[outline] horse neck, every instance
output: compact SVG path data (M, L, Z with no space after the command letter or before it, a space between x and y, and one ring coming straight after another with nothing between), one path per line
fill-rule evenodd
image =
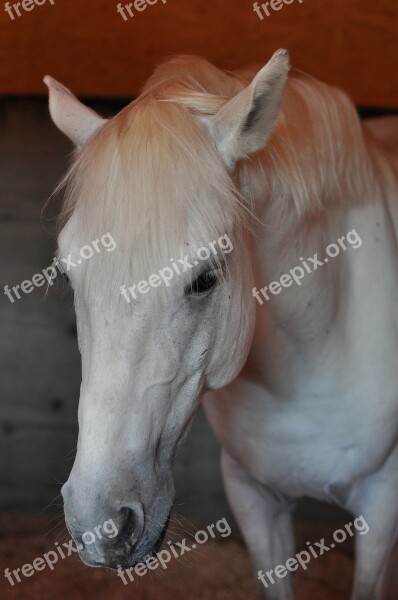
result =
M340 109L347 111L335 125L340 133L347 127L343 140L323 140L318 137L332 130L333 123L323 120L314 140L300 136L296 139L287 127L280 127L273 142L249 164L244 165L239 173L241 188L250 199L251 205L257 207L257 214L261 222L254 234L253 257L257 289L264 288L294 267L302 265L300 259L314 256L325 257L325 249L331 243L335 243L355 227L356 215L365 210L391 212L392 200L398 193L398 179L397 172L374 140L364 133L354 108L345 103ZM350 247L342 255L319 268L317 273L306 273L301 286L294 284L268 300L258 307L258 331L274 328L275 336L281 328L304 347L309 345L316 351L315 340L319 332L330 329L340 309L342 288L350 276L354 251ZM392 230L398 232L398 211L393 210ZM314 121L308 128L314 132L317 126ZM313 120L322 116L315 113ZM285 149L294 154L284 154ZM291 164L293 177L289 171ZM316 160L325 162L320 165Z

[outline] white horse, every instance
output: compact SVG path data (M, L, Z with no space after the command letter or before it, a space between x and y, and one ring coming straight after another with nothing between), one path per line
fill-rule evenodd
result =
M158 67L139 98L109 121L82 105L71 92L49 77L50 111L55 124L76 144L77 152L67 178L63 226L58 242L60 257L75 256L80 247L108 231L118 244L115 252L99 254L68 273L74 291L82 365L78 449L72 472L63 489L67 524L75 538L112 517L120 532L115 540L100 539L80 552L87 564L127 568L158 547L165 530L174 497L172 466L176 451L188 430L200 400L222 448L222 468L228 497L249 549L256 572L271 570L294 556L291 512L294 500L305 495L335 503L367 521L369 534L357 536L354 600L380 600L384 594L387 567L398 532L398 284L397 253L398 213L397 126L395 120L361 124L350 100L341 92L303 75L288 78L288 52L279 50L262 70L225 73L198 57L178 57ZM226 234L234 245L233 252L204 260L166 285L128 302L120 295L121 286L147 279L179 256L193 263L198 248ZM268 587L258 581L260 598L290 600L294 597L291 572ZM326 247L338 239L341 253L319 267ZM316 255L304 277L293 269ZM354 232L361 248L342 247ZM291 270L301 276L289 282Z

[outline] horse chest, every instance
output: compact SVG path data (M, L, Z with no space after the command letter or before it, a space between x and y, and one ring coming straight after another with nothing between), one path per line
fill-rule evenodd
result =
M216 401L208 400L205 405L206 412L221 444L231 455L239 459L251 475L265 484L291 497L309 496L343 503L345 492L357 479L378 468L385 459L392 445L397 442L398 402L396 396L387 396L376 403L371 394L360 403L354 395L363 393L361 389L351 391L351 396L345 397L336 390L334 396L297 396L291 400L283 400L273 397L265 390L247 380L237 381L228 389L218 393Z

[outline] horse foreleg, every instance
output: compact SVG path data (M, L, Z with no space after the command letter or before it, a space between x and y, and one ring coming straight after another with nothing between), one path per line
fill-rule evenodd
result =
M391 600L397 598L397 589L393 590L387 588L389 583L388 578L394 547L396 543L398 534L398 463L390 473L387 469L374 474L362 482L352 494L347 506L352 511L356 517L362 516L368 527L361 531L357 529L356 536L356 558L354 588L351 600Z
M285 564L288 559L294 556L294 544L291 513L291 506L252 478L246 472L236 461L223 450L222 457L222 470L225 487L229 502L249 550L254 567L258 586L258 597L262 600L294 600L294 595L292 583L292 573L288 572L280 579L275 573L275 567ZM262 581L258 576L262 572Z

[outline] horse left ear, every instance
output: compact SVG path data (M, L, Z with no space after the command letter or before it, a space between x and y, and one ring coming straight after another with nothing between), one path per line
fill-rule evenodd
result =
M226 103L211 120L210 129L217 148L223 160L229 169L233 169L237 161L263 148L273 131L277 121L283 95L287 81L289 69L289 54L287 50L281 49L274 53L271 59L257 74L250 85Z
M82 104L70 90L54 79L49 76L45 76L44 81L49 90L49 107L51 116L55 125L80 149L88 140L106 121L91 109Z

